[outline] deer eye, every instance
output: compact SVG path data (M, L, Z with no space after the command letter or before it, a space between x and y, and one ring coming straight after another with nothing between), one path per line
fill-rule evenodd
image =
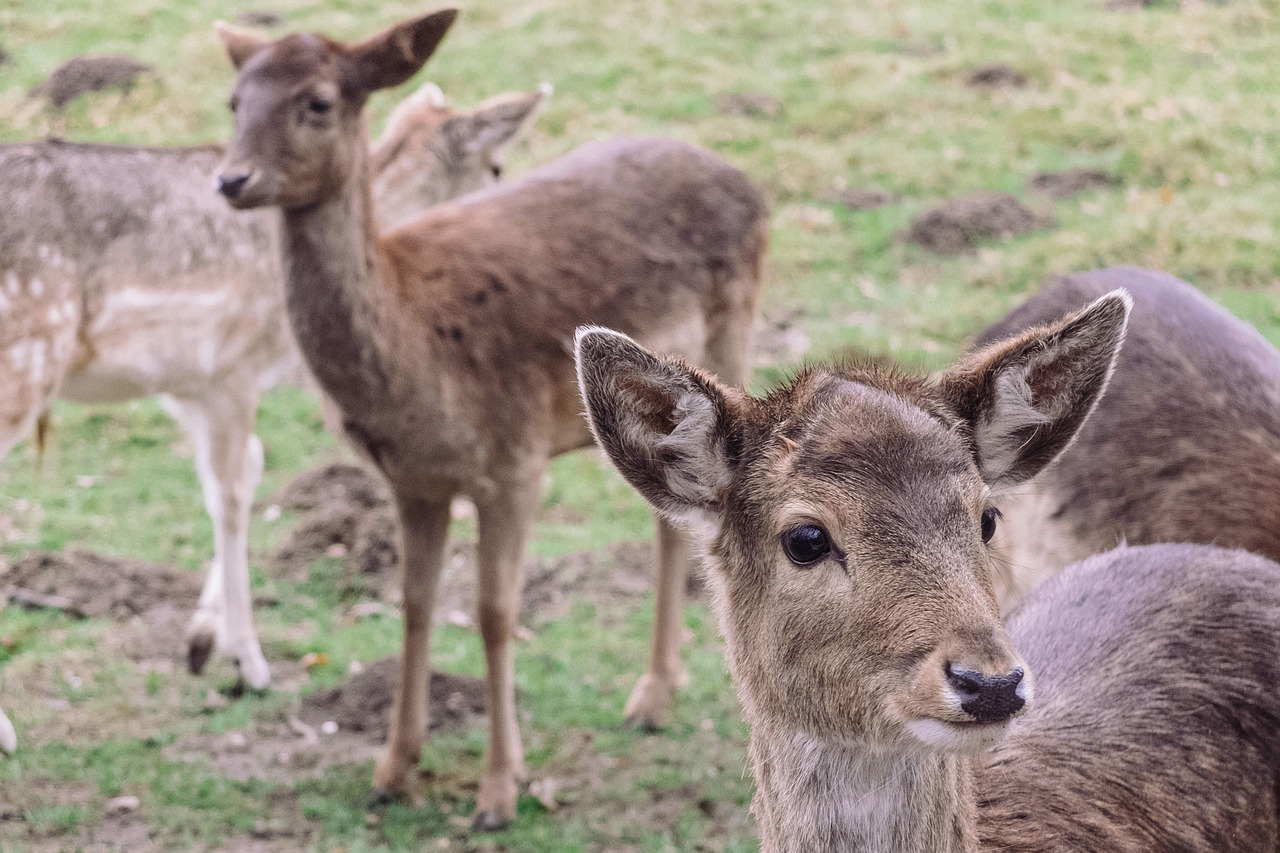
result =
M981 537L983 543L987 543L991 540L995 533L998 519L1002 518L1002 514L997 508L989 507L983 510L981 521Z
M308 108L310 112L316 115L325 115L329 113L332 107L332 101L324 98L314 97L308 101Z
M801 567L808 567L818 562L831 552L831 546L826 532L820 527L811 524L797 527L782 533L781 542L785 554L792 563Z
M500 164L494 164L490 166L493 177L500 179L502 175L503 168Z
M237 111L239 104L239 100L237 96L232 96L228 102L228 107L230 112L234 113Z

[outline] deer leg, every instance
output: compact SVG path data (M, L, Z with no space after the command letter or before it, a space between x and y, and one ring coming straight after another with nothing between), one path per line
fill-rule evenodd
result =
M405 792L420 758L422 744L427 725L430 639L437 586L444 565L450 510L449 499L431 502L396 498L401 540L401 572L403 595L404 639L400 678L394 700L387 743L375 769L371 802L377 804L396 794Z
M538 505L540 470L521 484L500 489L500 494L477 503L479 528L478 557L478 619L484 644L487 669L486 707L488 712L489 734L486 769L478 795L474 829L485 832L503 828L515 818L518 782L524 778L523 751L515 707L513 635L520 607L522 588L522 560L528 533Z
M687 683L687 676L680 663L680 648L683 625L682 611L684 600L684 590L689 559L688 536L664 520L658 517L658 561L654 623L648 669L633 688L624 711L626 723L649 731L655 730L666 722L675 691Z
M7 754L11 754L16 751L17 743L17 737L14 727L2 709L0 709L0 753Z
M254 689L265 689L270 683L270 669L262 652L253 621L248 562L248 526L253 495L263 470L262 442L251 432L258 401L256 395L227 392L218 394L211 402L165 398L161 400L190 436L207 509L214 526L215 552L197 608L187 628L188 667L198 674L215 651L235 658L243 681Z

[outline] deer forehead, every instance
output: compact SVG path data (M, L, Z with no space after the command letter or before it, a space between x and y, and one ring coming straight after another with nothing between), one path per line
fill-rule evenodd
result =
M323 81L338 83L341 71L341 59L346 55L342 46L318 34L293 34L252 55L239 72L237 83L237 90L265 84L277 91L292 91L302 86Z
M926 528L940 515L971 514L973 506L982 502L985 492L971 455L958 434L907 396L860 382L832 376L807 395L807 406L789 419L793 426L785 431L794 447L785 461L786 476L779 478L783 493L777 516L780 524L792 523L811 511L811 519L838 527L844 524L864 525L869 518L883 518Z

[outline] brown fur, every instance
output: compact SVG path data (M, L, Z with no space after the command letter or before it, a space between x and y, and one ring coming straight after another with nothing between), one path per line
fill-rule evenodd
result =
M489 675L490 736L488 766L478 797L477 826L492 828L514 817L516 778L524 771L513 694L510 638L519 604L521 552L536 508L541 477L551 456L589 443L574 382L571 342L576 325L606 321L709 366L733 383L743 380L767 231L762 197L743 175L708 153L679 143L654 139L595 142L509 186L439 208L378 241L370 209L368 156L362 143L363 105L369 91L403 81L425 60L454 18L448 9L393 28L358 45L344 46L319 36L294 36L248 49L238 38L227 45L241 69L235 92L237 134L221 173L233 205L283 207L289 312L295 334L318 380L343 411L346 431L385 474L394 493L403 534L406 629L404 667L387 749L374 777L378 789L401 790L417 763L425 719L424 691L432 600L443 556L449 500L458 493L473 497L479 516L480 615ZM679 679L679 593L685 558L684 543L667 524L659 524L662 562L651 666L628 702L628 715L645 726L660 722Z
M269 214L231 212L210 188L210 175L225 151L213 146L178 148L94 145L48 141L0 146L0 193L6 207L23 213L0 220L0 452L5 452L35 424L38 446L44 434L38 416L55 396L87 402L118 401L158 393L189 433L215 532L215 552L205 589L188 630L188 661L197 673L216 649L237 659L245 680L254 688L266 687L271 676L254 631L248 596L247 522L262 452L252 430L260 395L280 378L303 372L284 316L279 221ZM397 106L393 123L375 149L382 170L377 175L393 188L378 204L392 219L403 220L456 193L495 183L494 150L525 122L546 93L514 94L467 112L450 109L436 87L426 87Z
M1000 503L1009 523L998 545L1007 557L1010 604L1067 563L1113 547L1118 543L1194 542L1246 549L1280 561L1280 353L1256 332L1185 283L1165 274L1139 269L1118 268L1068 276L1057 280L979 337L979 346L1020 332L1117 287L1126 287L1136 301L1129 332L1108 392L1071 447L1035 481Z
M762 850L921 853L1008 851L1259 851L1280 849L1275 783L1280 763L1277 618L1280 614L1280 566L1244 553L1184 545L1121 549L1069 570L1038 594L1005 631L992 585L992 556L978 534L994 480L1014 487L1065 446L1104 387L1124 330L1125 300L1112 294L1068 318L975 354L931 382L874 370L814 369L759 401L673 359L656 357L614 331L584 329L578 336L579 379L595 435L624 476L664 512L705 529L712 597L751 734ZM984 722L945 672L998 673L1029 666L1036 690ZM817 525L831 544L825 558L795 562L786 555L788 533Z

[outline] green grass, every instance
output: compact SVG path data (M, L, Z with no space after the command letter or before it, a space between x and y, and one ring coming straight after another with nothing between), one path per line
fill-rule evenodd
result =
M511 163L513 175L601 135L651 132L694 141L721 153L764 187L774 210L765 317L792 317L811 344L809 358L853 350L895 357L917 368L936 369L1049 274L1113 264L1148 265L1187 278L1280 344L1280 202L1274 186L1280 125L1278 0L1169 4L1142 11L1106 12L1100 0L1055 5L1033 0L784 1L474 0L425 73L462 105L548 80L557 91ZM137 794L152 842L166 848L234 846L252 834L268 850L752 850L743 733L706 608L689 606L691 687L680 696L671 730L646 738L619 727L620 710L645 653L650 612L583 600L518 647L522 724L533 777L575 779L555 813L524 795L517 827L494 837L472 838L460 825L473 805L483 734L473 730L437 738L427 751L425 801L391 808L376 825L364 822L367 760L289 781L232 781L211 764L179 762L164 749L184 736L232 731L284 713L293 696L284 690L204 713L205 692L230 676L225 664L204 680L174 670L144 672L100 652L113 627L104 620L72 621L54 614L0 611L0 700L22 731L23 750L0 766L0 813L0 849L74 849L103 825L102 803L121 793ZM0 79L0 141L53 133L84 140L178 145L227 139L231 128L224 102L233 77L209 26L260 4L14 0L0 7L0 44L12 59ZM25 444L0 464L0 555L14 560L35 549L80 548L201 569L213 542L184 438L153 402L106 408L56 406L56 442L41 466ZM330 661L303 677L302 691L339 682L351 661L369 661L396 650L400 628L395 616L346 623L339 615L348 603L331 560L300 581L270 576L261 558L295 521L254 516L254 589L277 602L258 613L268 656L278 662L322 651ZM556 460L529 551L542 559L649 538L653 527L643 503L592 453ZM898 237L914 216L941 200L981 189L1009 190L1057 220L1055 226L955 258L940 258ZM258 425L267 450L264 496L299 472L342 455L307 393L280 388L267 397ZM70 55L123 52L155 65L160 77L129 92L94 94L55 117L27 101L25 92ZM354 38L425 8L405 0L280 0L288 25ZM1052 203L1023 192L1029 174L1072 166L1103 167L1123 185ZM483 662L475 631L446 625L436 634L435 660L445 670L479 674ZM1007 62L1029 78L1022 89L980 90L963 84L969 70L988 62ZM757 91L779 99L784 110L774 118L722 115L716 96ZM886 189L899 199L875 211L850 211L830 198L841 187ZM798 358L783 357L756 372L759 388L787 372ZM396 99L384 94L371 102L376 127Z

